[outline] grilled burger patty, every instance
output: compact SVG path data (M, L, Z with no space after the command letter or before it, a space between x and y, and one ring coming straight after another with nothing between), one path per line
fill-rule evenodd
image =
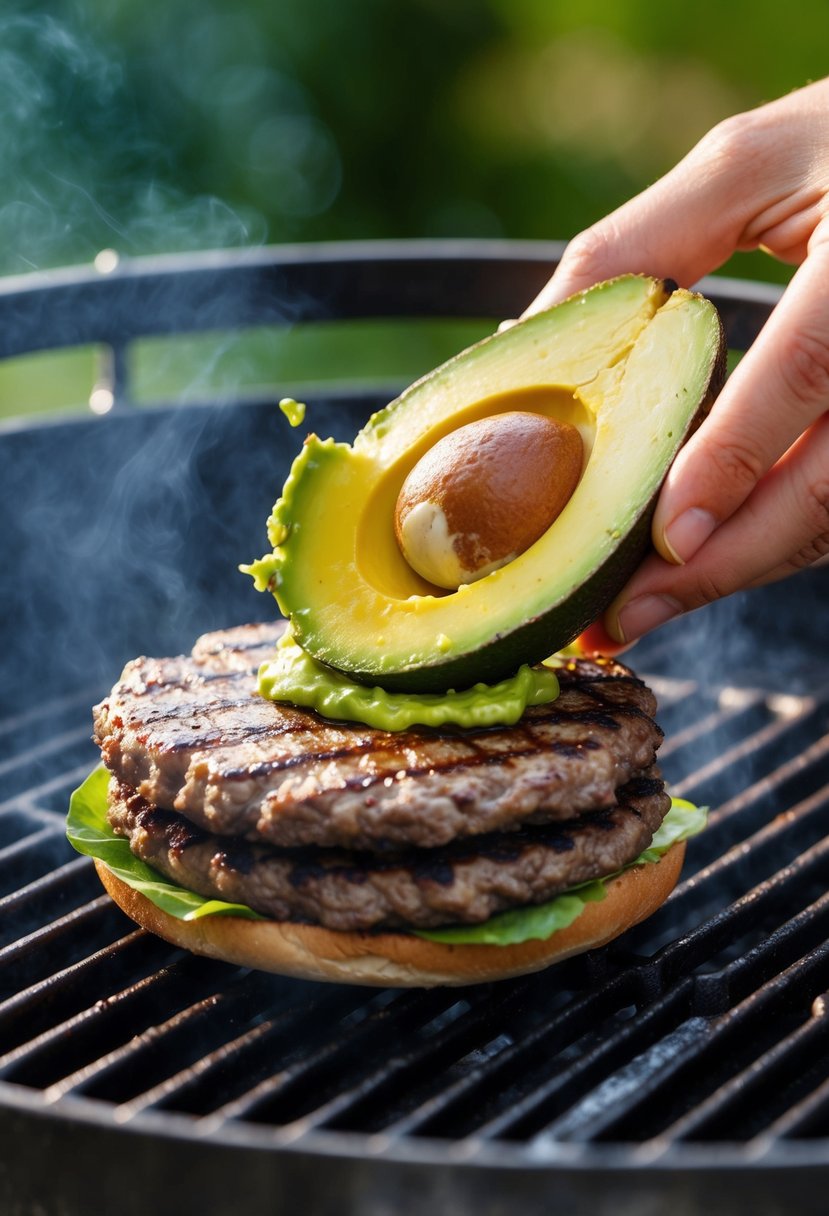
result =
M203 636L188 657L135 660L126 666L121 680L95 711L95 732L106 765L117 779L155 807L174 809L208 832L286 847L320 846L379 851L413 846L432 849L454 839L514 829L523 823L567 820L580 813L614 807L618 788L651 767L663 734L652 718L656 702L650 690L620 663L576 660L560 669L561 694L553 704L529 709L518 725L472 732L415 730L393 734L359 725L337 724L297 708L265 701L254 693L255 673L262 661L271 657L283 626L275 624L237 628Z
M614 872L645 850L671 804L655 769L620 788L614 807L585 813L564 822L459 840L437 851L412 849L395 854L357 853L315 848L287 850L207 833L179 814L157 809L130 788L113 780L110 792L110 823L116 832L128 838L133 852L172 880L203 895L245 904L275 920L307 921L342 931L409 927L426 928L452 923L478 923L509 907L543 903L573 885Z

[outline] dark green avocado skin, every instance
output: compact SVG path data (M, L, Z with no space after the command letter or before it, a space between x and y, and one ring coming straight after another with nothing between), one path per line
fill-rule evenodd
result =
M662 484L643 507L630 531L598 569L568 597L532 620L517 623L515 629L496 638L484 648L447 660L443 655L434 668L423 666L383 677L383 687L391 692L439 693L450 689L464 689L481 680L493 683L513 675L521 664L540 662L567 645L599 617L625 585L651 548L651 524ZM727 354L724 334L720 322L720 340L712 364L707 390L682 439L683 444L706 417L725 380ZM351 678L370 685L377 683L376 673L368 671L350 671ZM521 605L516 604L516 614L520 616Z

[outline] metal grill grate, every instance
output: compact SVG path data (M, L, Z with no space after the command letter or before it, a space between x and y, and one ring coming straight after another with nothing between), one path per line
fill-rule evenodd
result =
M728 686L714 691L658 674L649 676L659 693L667 735L662 764L675 791L714 806L709 831L691 846L683 882L659 914L612 947L523 980L457 992L375 992L281 980L193 958L133 928L101 892L90 863L73 855L62 838L67 792L95 759L86 735L87 697L45 708L63 729L4 761L4 777L14 791L0 809L0 1098L14 1106L26 1090L63 1117L87 1118L89 1100L118 1127L142 1126L148 1114L188 1116L199 1140L223 1142L229 1129L268 1129L275 1144L312 1147L319 1133L347 1133L400 1149L416 1138L451 1141L453 1153L475 1161L499 1144L519 1161L554 1160L564 1144L591 1162L598 1145L635 1145L660 1158L687 1144L728 1144L732 1162L753 1163L787 1143L823 1137L829 1120L829 1057L824 992L829 990L829 842L824 834L829 803L829 703L824 691L787 696ZM732 742L698 767L692 765L701 740L721 740L727 731ZM27 726L13 719L1 724L4 740ZM686 725L672 733L671 721L681 711Z
M247 1212L546 1213L552 1194L573 1213L821 1212L829 1170L829 1058L825 993L829 992L829 689L821 627L801 623L788 650L777 635L783 675L725 662L714 644L704 663L684 621L636 649L634 663L658 693L666 736L661 763L674 792L713 807L709 830L690 845L682 883L655 917L609 946L536 975L461 991L384 992L279 979L192 957L133 927L102 892L90 862L73 854L62 834L68 795L97 759L89 737L89 708L104 685L51 699L0 720L0 1205L14 1215L42 1209L73 1215L100 1209L98 1172L131 1179L116 1192L119 1212L226 1211L241 1195ZM796 607L769 591L751 609L768 623ZM800 585L819 603L821 586L806 576Z

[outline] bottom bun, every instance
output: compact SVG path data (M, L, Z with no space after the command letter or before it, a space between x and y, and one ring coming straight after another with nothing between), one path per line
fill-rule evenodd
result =
M685 853L684 841L676 844L657 862L633 867L607 882L606 899L587 904L575 922L544 940L531 940L516 945L448 944L433 942L405 933L342 932L313 925L217 915L186 921L170 916L117 877L100 860L95 862L101 881L113 899L132 920L167 941L196 953L244 966L299 978L366 985L413 987L454 986L493 981L539 970L557 961L603 945L652 914L661 906L678 880Z

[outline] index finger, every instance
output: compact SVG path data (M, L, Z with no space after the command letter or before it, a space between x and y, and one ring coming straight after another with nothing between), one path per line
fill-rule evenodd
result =
M808 258L797 272L756 342L730 377L708 417L679 454L661 492L652 526L653 542L662 555L672 562L687 562L711 533L742 505L762 477L829 406L829 231L829 222L817 228Z
M525 317L544 310L597 282L625 273L638 273L674 280L683 285L689 285L721 264L735 248L729 232L702 232L697 240L687 235L704 208L698 197L686 198L681 208L671 207L663 198L663 190L652 187L650 191L634 199L573 239L568 246L553 276L524 312Z
M766 192L778 184L769 177L769 155L762 122L752 116L740 115L715 127L664 177L571 241L554 275L525 312L525 316L542 310L599 281L623 273L638 273L673 279L686 287L719 266L737 249L757 207L763 205ZM777 157L773 177L787 176Z

